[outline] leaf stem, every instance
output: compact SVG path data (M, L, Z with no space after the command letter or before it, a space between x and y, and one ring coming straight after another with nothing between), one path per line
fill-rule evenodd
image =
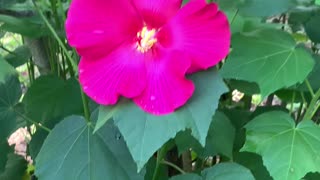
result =
M161 163L172 167L178 171L182 174L186 174L186 172L176 165L170 162L163 160L162 159Z
M156 165L153 176L152 180L157 180L159 175L160 165L166 153L166 145L163 145L159 151L158 149L157 156Z
M290 114L292 114L293 113L293 109L296 96L296 92L294 90L293 95L291 100L290 109Z
M91 122L90 117L90 112L88 104L88 97L84 94L83 90L81 90L81 94L83 105L85 120L86 118L87 123L90 123Z
M320 103L318 103L318 101L320 97L320 88L315 94L312 99L309 105L303 118L303 120L311 120L314 115L318 109L320 105Z
M315 94L310 83L308 79L307 80L306 78L305 83L309 91L313 98L315 95Z
M37 122L32 120L29 118L25 116L19 112L15 110L14 109L15 113L16 113L21 117L27 121L28 121L33 124L42 129L48 132L49 134L51 131L51 130L45 126Z
M236 18L238 14L239 10L240 9L237 9L234 15L231 20L230 25L232 25Z

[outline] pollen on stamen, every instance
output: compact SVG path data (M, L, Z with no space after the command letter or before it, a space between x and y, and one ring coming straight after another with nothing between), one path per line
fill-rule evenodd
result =
M138 50L143 53L147 52L147 51L153 47L153 46L157 41L156 36L155 38L156 33L156 29L151 29L150 31L147 27L143 27L141 31L137 33L138 42L136 43L137 47L137 51Z

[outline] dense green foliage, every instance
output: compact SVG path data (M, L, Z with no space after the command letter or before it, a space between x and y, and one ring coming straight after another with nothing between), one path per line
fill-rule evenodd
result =
M228 57L215 67L205 71L193 74L188 77L195 83L196 90L189 102L174 113L164 116L153 116L143 111L130 101L122 99L114 106L100 106L88 98L82 91L78 81L77 65L79 61L79 57L66 41L64 25L70 0L0 0L0 180L15 180L37 178L41 180L61 179L70 180L83 179L87 180L114 179L125 180L134 179L189 180L268 179L283 180L320 179L320 45L320 0L215 0L228 17L232 32L231 52ZM14 147L7 144L9 136L21 127L26 127L31 137L31 141L27 142L26 155L31 157L33 162L29 163L22 157L14 153Z

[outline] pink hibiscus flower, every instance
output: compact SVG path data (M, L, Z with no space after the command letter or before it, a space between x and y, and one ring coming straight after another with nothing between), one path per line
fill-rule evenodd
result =
M119 96L130 98L145 111L157 115L167 114L184 105L194 92L194 84L184 76L188 73L193 73L214 66L228 54L230 43L230 31L227 17L220 11L215 3L207 3L203 0L192 0L181 8L182 0L73 0L70 7L66 24L67 38L71 46L75 47L81 58L79 66L79 79L85 93L100 105L111 105L117 103Z

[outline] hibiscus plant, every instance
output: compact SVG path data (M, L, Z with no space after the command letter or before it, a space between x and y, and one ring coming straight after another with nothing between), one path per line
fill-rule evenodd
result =
M281 180L320 179L320 0L0 0L0 180L106 180L221 180L237 179L244 180Z

